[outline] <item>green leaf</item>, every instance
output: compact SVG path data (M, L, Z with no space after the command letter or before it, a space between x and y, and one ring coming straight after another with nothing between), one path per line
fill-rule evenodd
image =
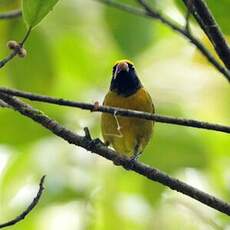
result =
M121 52L124 55L130 58L134 58L147 49L152 43L155 37L154 31L154 25L151 21L144 18L139 17L135 15L129 14L126 12L119 11L116 9L106 7L104 13L104 18L107 25L109 31ZM128 0L130 1L125 1L129 4L132 4L132 1Z
M28 26L33 28L34 27L49 13L58 1L59 0L24 0L22 1L23 17L25 22Z

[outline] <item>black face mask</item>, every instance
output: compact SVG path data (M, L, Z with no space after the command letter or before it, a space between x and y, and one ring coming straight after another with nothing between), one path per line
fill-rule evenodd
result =
M119 95L125 96L126 97L131 95L135 93L138 89L142 87L142 85L138 77L134 68L134 66L129 63L127 63L129 68L128 67L128 71L124 70L122 70L118 73L116 75L116 69L118 64L115 65L113 69L113 76L111 81L110 90L117 93Z

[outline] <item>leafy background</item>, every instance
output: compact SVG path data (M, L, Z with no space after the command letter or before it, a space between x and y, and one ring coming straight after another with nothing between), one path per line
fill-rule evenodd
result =
M157 113L161 114L193 118L230 125L230 93L228 83L214 68L210 66L194 47L182 38L157 22L127 14L90 0L70 0L59 2L43 21L34 28L26 46L28 54L25 59L15 58L0 71L0 85L60 97L88 102L102 101L109 85L113 63L118 59L128 58L135 62L136 67L143 83L153 97ZM46 189L41 202L26 220L11 228L17 230L105 229L165 229L169 230L188 229L230 229L230 221L228 217L179 194L159 184L151 182L141 176L114 166L109 162L80 148L69 145L28 119L6 109L0 109L0 223L13 218L30 203L36 193L39 179L43 174L47 174ZM140 160L187 182L201 189L230 202L230 144L229 135L213 132L156 123L154 136ZM32 104L77 133L82 133L83 126L88 126L95 137L101 137L99 124L100 114L87 112L72 108L63 108L52 105L34 103ZM27 29L21 18L8 21L0 21L0 54L2 58L9 52L5 45L8 40L20 40ZM228 0L206 0L227 37L230 32L229 22L230 16L228 11L230 4ZM184 23L183 16L184 10L179 0L173 1L168 0L160 1L155 0L154 6L180 23ZM1 12L20 7L21 2L16 0L0 0L0 8ZM193 22L192 27L195 34L209 45L199 28ZM46 1L52 4L56 1ZM124 2L135 3L131 0Z

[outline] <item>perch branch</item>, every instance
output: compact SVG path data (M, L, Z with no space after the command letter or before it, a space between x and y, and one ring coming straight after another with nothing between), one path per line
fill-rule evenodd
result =
M230 216L230 204L219 199L185 183L177 179L175 179L162 172L157 169L151 167L140 162L130 160L130 158L123 156L107 147L98 139L91 140L88 130L85 136L81 136L74 133L70 130L65 128L54 120L51 119L39 110L32 108L32 107L16 98L0 92L0 98L12 107L16 111L40 124L42 126L49 130L54 134L60 137L65 140L70 144L74 144L99 155L107 159L112 161L115 165L119 165L128 170L131 170L149 179L160 183L168 187L192 198L204 204Z
M9 95L16 96L28 99L33 101L37 101L64 106L75 107L83 109L97 112L103 112L113 114L116 112L116 115L122 116L135 117L144 119L151 120L158 122L171 124L191 127L217 131L221 132L230 133L230 126L227 126L218 124L214 124L202 121L192 120L194 119L174 118L174 117L158 115L139 111L122 109L123 108L119 108L104 106L95 106L95 104L85 103L67 100L59 98L55 98L31 93L12 89L0 87L0 92L5 93Z
M0 228L3 228L11 226L16 224L24 219L35 207L39 202L41 197L43 193L44 188L43 184L44 185L45 176L44 176L40 179L39 188L39 189L36 196L27 208L26 210L25 210L18 216L14 219L5 223L1 224L0 223Z

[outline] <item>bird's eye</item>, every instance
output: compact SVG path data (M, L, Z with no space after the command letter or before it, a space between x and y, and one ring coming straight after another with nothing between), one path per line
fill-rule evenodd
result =
M134 66L133 65L129 65L129 69L132 70L134 70Z

